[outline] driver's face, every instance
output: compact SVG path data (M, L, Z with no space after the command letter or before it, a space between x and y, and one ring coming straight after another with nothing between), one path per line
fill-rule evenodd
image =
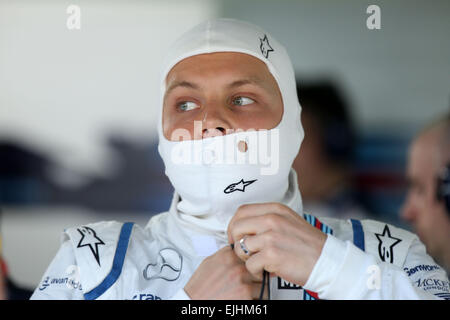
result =
M277 126L281 120L283 112L283 104L280 91L276 82L264 62L250 55L232 52L220 52L193 56L182 60L171 69L166 78L166 89L163 108L163 133L167 140L178 140L178 135L172 135L176 129L182 129L190 134L191 139L199 139L231 133L238 129L271 129ZM201 132L194 133L194 120L202 123Z
M448 241L448 215L445 210L443 202L437 200L437 178L440 168L436 159L435 155L439 152L438 139L435 134L428 134L417 139L412 145L408 159L407 176L410 183L406 199L402 209L402 218L413 225L414 230L425 244L433 256L442 245Z

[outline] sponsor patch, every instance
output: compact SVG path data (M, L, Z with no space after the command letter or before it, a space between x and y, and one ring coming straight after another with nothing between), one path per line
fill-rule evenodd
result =
M404 268L404 271L410 276L414 274L419 271L431 271L438 270L441 268L437 265L419 265L412 268Z

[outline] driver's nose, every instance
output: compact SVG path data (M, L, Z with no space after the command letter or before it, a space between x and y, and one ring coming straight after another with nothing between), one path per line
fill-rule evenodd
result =
M208 128L203 129L202 136L203 139L212 137L225 135L226 132L224 128L220 127L215 127L217 128L213 128L207 129Z

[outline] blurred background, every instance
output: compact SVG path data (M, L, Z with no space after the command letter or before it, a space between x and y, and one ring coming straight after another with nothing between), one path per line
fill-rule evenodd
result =
M122 0L41 0L0 0L0 190L2 254L7 263L9 277L19 286L34 289L57 251L61 232L68 227L101 220L133 221L144 225L153 214L168 210L173 190L164 173L164 166L157 152L156 121L159 65L169 45L187 29L208 18L225 17L241 19L260 25L286 47L297 73L299 98L305 110L302 120L305 126L306 138L296 165L307 210L316 215L367 217L409 228L398 216L405 193L404 175L409 141L421 127L449 109L450 95L450 18L449 0L342 1L246 0ZM302 180L302 173L322 156L325 163L339 163L334 185L341 186L333 199L322 199L324 189L329 195L333 182L320 189L314 181L322 181L317 175L325 170L318 167ZM367 6L377 4L381 10L381 30L369 30L366 25L368 17ZM67 21L71 14L66 11L71 4L80 7L80 29L68 30ZM340 209L329 214L330 207Z

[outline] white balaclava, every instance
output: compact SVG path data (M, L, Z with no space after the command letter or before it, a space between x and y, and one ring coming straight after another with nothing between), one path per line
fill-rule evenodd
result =
M298 213L302 213L301 197L298 189L296 173L291 167L300 147L304 135L300 119L301 108L297 97L295 77L292 65L286 50L271 36L261 28L245 22L229 19L216 19L201 23L180 37L170 49L163 64L161 79L158 126L159 142L158 150L165 164L165 172L175 189L176 205L175 217L179 222L211 232L224 239L229 221L241 205L251 203L278 202L285 204ZM265 131L266 139L260 138L261 131L233 133L199 140L181 141L170 141L163 135L162 120L163 101L166 88L166 77L169 72L178 62L191 56L217 52L235 52L247 54L257 58L264 62L275 79L280 89L283 103L283 115L281 121L275 128ZM250 158L264 141L273 156L268 166L268 157L255 163ZM247 152L236 151L239 141L245 141L248 148ZM233 161L237 157L245 157L246 163Z

